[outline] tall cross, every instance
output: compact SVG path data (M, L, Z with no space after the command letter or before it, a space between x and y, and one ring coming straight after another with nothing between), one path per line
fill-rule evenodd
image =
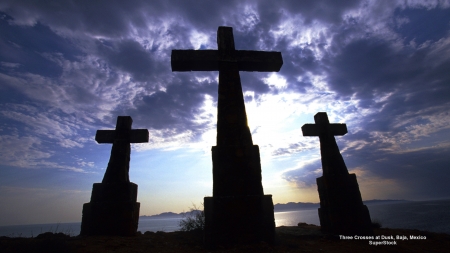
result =
M336 123L330 124L326 112L319 112L314 116L315 124L304 124L302 127L303 136L318 136L320 141L321 154L321 158L323 171L323 176L348 174L348 171L344 161L338 147L334 136L341 136L347 134L347 129L346 124Z
M95 140L99 143L113 143L112 147L110 159L102 183L117 183L130 182L129 177L129 165L131 148L129 143L144 143L149 141L149 133L147 129L131 129L132 119L130 116L118 116L115 130L97 130Z
M278 72L283 64L282 57L280 52L269 52L257 51L235 50L232 27L218 27L217 39L218 50L172 50L171 61L172 71L219 71L218 106L217 137L217 146L243 146L253 145L250 131L248 127L243 96L239 73L241 71Z

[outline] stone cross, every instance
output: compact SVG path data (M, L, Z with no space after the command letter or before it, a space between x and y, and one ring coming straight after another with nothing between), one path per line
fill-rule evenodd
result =
M303 136L318 136L320 141L321 156L323 171L323 176L333 175L348 174L347 168L340 152L335 139L334 136L344 135L347 133L347 129L346 124L334 123L330 125L326 112L319 112L314 116L315 124L304 124L302 127Z
M149 133L147 129L131 129L132 119L130 116L118 116L115 130L97 130L95 140L99 143L113 143L110 159L102 183L119 183L130 182L129 177L129 165L131 148L129 143L144 143L149 141Z
M341 235L373 235L369 210L363 203L361 195L355 174L349 174L345 163L336 143L334 135L344 135L348 132L345 124L330 124L326 112L319 112L314 117L316 124L306 124L302 126L302 131L304 136L318 136L320 141L321 154L323 173L322 177L317 178L317 183L320 201L320 207L318 210L321 229L323 232Z
M232 27L219 27L217 35L218 50L173 50L171 57L172 71L219 71L218 96L217 145L212 147L213 177L213 197L204 197L205 230L205 236L204 240L206 245L213 245L220 241L223 243L250 240L274 242L275 228L272 195L264 195L262 184L261 167L259 149L258 145L253 145L251 134L247 122L247 118L239 71L251 71L272 72L279 71L282 65L282 57L280 52L270 52L235 50Z
M283 64L282 57L280 52L270 52L238 50L235 49L232 27L218 27L217 39L218 50L172 50L171 61L172 71L219 71L218 111L217 132L217 146L240 145L252 145L251 135L247 123L247 119L241 85L239 71L278 72Z

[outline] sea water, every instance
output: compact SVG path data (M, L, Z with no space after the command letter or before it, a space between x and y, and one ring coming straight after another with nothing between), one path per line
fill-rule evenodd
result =
M416 229L426 231L450 234L450 200L436 200L432 201L407 201L388 203L371 204L367 205L372 221L377 221L381 223L382 227L387 228ZM295 226L300 222L304 222L310 224L320 225L317 209L311 209L289 212L275 213L276 226Z
M382 227L393 228L416 229L420 230L450 234L450 200L437 200L433 201L413 201L389 203L371 204L367 206L370 212L371 219L381 222ZM40 224L9 226L0 226L0 236L21 237L32 237L45 232L61 232L73 236L80 234L81 225L80 221L73 223ZM320 225L317 208L286 212L275 212L275 220L276 226L295 226L300 222L304 222L310 224ZM144 232L147 231L157 231L172 232L180 229L178 225L182 218L150 218L148 217L139 219L138 231Z

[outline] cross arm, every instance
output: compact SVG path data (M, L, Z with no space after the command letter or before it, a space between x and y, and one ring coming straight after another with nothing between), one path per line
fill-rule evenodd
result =
M332 123L334 124L330 124L329 128L333 136L345 135L348 131L347 130L346 124L340 123Z
M149 133L147 129L134 129L131 131L130 138L130 143L145 143L149 142Z
M304 124L301 129L302 129L303 136L318 136L321 134L326 134L326 130L327 132L328 130L330 134L334 136L340 136L344 135L348 132L347 129L346 124L336 123L332 123L334 124L329 124L327 128L323 129L320 129L319 125L315 124ZM321 131L325 131L325 132L321 132Z
M269 72L278 72L283 64L281 52L270 52L258 51L236 50L236 59L238 63L238 67L240 71L248 71Z
M130 131L129 140L130 143L145 143L149 141L149 133L147 129L134 129ZM116 130L97 130L96 134L95 139L98 143L113 143L116 138L117 134Z
M116 136L115 130L97 130L96 134L95 139L97 142L98 143L112 143L114 142L115 134Z
M305 124L301 127L303 135L304 136L319 136L319 130L316 124Z
M171 59L171 63L172 71L215 71L219 70L219 54L217 50L172 50Z

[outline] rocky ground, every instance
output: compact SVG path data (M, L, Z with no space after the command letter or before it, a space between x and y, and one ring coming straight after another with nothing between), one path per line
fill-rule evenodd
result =
M203 247L201 234L193 232L171 232L167 233L161 232L148 232L132 237L111 237L103 236L81 237L72 237L62 234L45 233L33 238L18 238L0 237L0 252L122 252L229 252L366 252L449 252L450 246L450 235L413 230L393 229L382 228L375 230L375 236L380 236L380 239L369 240L365 239L341 239L337 236L321 234L319 226L304 224L293 227L276 227L276 244L270 244L263 242L241 245L220 245L214 249L207 249ZM397 245L370 245L370 241L380 243L384 241L395 242ZM410 239L410 235L419 236L424 239ZM396 239L396 236L405 236L408 240ZM392 236L394 239L383 239Z

